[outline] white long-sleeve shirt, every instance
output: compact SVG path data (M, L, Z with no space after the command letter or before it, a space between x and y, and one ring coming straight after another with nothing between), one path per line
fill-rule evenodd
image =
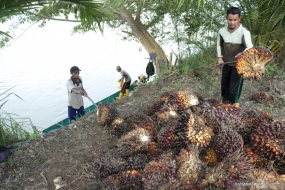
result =
M217 44L217 53L218 57L222 57L225 63L226 62L236 61L235 57L237 54L247 50L253 47L250 32L240 24L239 28L237 28L234 32L230 33L228 30L228 26L226 26L220 29L218 33ZM229 64L232 65L236 65L234 64Z

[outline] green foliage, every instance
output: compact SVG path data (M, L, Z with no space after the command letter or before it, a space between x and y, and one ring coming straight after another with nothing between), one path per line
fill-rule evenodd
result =
M13 95L20 98L20 97L15 94L11 92L10 93L11 88L7 89L6 90L4 86L1 86L0 89L2 91L4 91L0 93L0 145L6 146L12 144L12 143L21 141L29 139L31 137L29 132L25 129L29 128L32 129L33 133L36 134L38 132L36 128L32 123L30 119L26 118L22 118L17 115L10 113L8 113L3 110L3 106L7 103L8 99L11 95ZM35 138L35 134L31 136Z

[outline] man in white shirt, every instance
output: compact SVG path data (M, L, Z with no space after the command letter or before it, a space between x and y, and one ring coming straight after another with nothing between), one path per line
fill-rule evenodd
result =
M227 17L226 17L228 25L220 29L218 34L217 43L218 65L223 67L222 71L221 88L221 92L223 103L229 103L238 105L238 101L242 90L243 82L243 78L237 73L236 66L237 57L244 51L253 47L250 32L245 28L244 28L240 22L241 18L241 12L239 8L235 7L230 7L227 11ZM229 64L224 64L224 62L232 62Z
M129 96L129 91L131 82L131 78L129 74L126 71L122 70L120 66L117 66L116 69L119 73L120 72L122 77L120 77L122 78L118 80L123 83L120 94L118 95L120 96L115 99L120 99L124 96L122 95L127 96ZM124 94L125 93L127 94Z
M67 81L66 85L68 93L68 116L70 123L76 120L76 116L77 114L79 118L80 117L84 115L83 97L86 93L87 94L83 87L82 79L79 75L80 70L81 71L77 66L73 66L70 70L71 78Z

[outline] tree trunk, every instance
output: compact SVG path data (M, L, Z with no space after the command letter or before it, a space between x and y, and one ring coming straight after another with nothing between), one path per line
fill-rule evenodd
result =
M141 22L140 18L139 13L138 13L136 18L134 19L131 14L125 7L121 7L119 10L122 18L125 20L131 29L132 33L140 42L149 54L152 53L156 53L157 57L155 61L154 61L156 68L156 72L159 76L160 74L160 68L159 64L162 62L166 64L168 63L168 60L164 52L161 47L155 40L148 32L145 27Z

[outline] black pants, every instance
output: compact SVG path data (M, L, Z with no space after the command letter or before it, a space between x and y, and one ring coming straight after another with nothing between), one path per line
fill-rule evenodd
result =
M130 88L131 80L130 82L126 82L124 83L122 88L121 89L121 93L125 93L125 90Z
M222 70L221 89L221 94L223 99L223 103L227 103L226 102L233 104L238 102L242 90L243 82L243 78L240 76L238 74L235 66L230 66L226 64L227 65L224 65Z

